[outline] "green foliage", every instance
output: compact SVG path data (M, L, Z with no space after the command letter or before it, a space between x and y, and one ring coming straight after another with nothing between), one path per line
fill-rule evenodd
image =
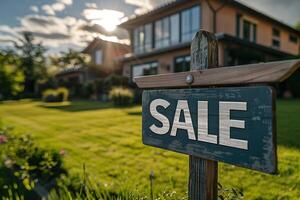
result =
M18 43L15 43L15 48L18 50L16 51L19 55L19 57L20 63L19 61L18 67L23 73L25 77L24 86L24 91L26 95L30 94L32 95L35 91L36 84L38 80L44 79L47 74L47 72L45 64L45 59L44 54L46 50L42 45L41 43L37 44L34 42L34 38L32 34L28 32L24 32L23 34L23 38L19 39Z
M16 135L13 133L11 128L4 127L0 127L0 152L1 158L0 169L1 173L0 180L0 193L9 196L13 189L15 194L21 194L27 197L38 197L34 189L38 186L42 186L46 191L52 189L56 184L56 180L61 177L62 174L66 174L66 170L64 168L61 154L54 150L46 150L37 146L29 135Z
M61 87L60 88L54 89L49 89L45 90L42 94L42 98L44 102L61 102L68 101L69 96L69 92L67 88Z
M128 77L123 76L114 74L113 74L109 76L104 79L103 83L106 87L106 88L110 89L114 87L124 87L128 85Z
M67 52L61 52L61 55L58 57L50 57L50 58L52 65L53 65L59 68L65 68L70 66L83 65L89 62L90 60L90 59L89 55L69 49L69 51Z
M127 106L131 104L132 104L133 100L133 94L131 90L119 87L115 87L117 88L113 88L109 93L109 96L110 100L115 104L113 105L120 106Z
M22 92L24 88L23 85L24 77L23 73L19 70L18 70L16 66L18 62L18 58L11 52L6 52L2 51L4 52L0 52L0 100L5 100L15 98Z
M295 26L296 29L300 31L300 21L298 21Z

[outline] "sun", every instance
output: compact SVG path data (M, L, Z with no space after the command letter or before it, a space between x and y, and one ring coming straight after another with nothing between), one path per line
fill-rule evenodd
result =
M115 30L117 26L121 23L122 18L124 17L124 13L116 10L104 9L100 10L96 9L87 9L83 13L88 20L90 20L93 24L97 24L103 27L105 30L110 32Z

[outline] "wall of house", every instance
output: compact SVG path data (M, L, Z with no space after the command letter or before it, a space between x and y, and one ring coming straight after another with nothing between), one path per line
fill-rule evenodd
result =
M268 47L272 47L272 31L273 27L274 27L280 30L280 44L281 42L280 48L274 48L290 54L299 55L300 38L298 35L298 43L294 43L289 40L289 35L291 34L296 35L284 27L281 27L271 22L266 19L246 12L240 9L229 4L227 4L217 12L217 23L216 32L218 33L223 32L229 34L233 36L237 36L236 33L236 18L237 14L241 14L242 18L246 19L251 22L255 23L257 27L257 43ZM207 4L206 0L201 1L202 12L202 16L203 28L209 31L213 32L213 21L212 12ZM218 1L212 1L211 3L215 9L223 5Z
M175 58L182 56L190 55L190 48L185 48L183 49L174 51L156 55L140 59L133 59L135 60L125 62L123 66L123 75L129 77L131 77L131 69L133 65L145 63L154 62L158 62L158 74L171 73L175 72L174 71ZM219 42L219 66L223 66L224 64L224 46L222 42Z

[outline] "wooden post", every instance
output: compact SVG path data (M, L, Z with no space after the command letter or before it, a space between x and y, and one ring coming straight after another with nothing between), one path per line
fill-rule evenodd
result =
M189 186L188 192L189 200L217 200L218 191L217 187L218 175L218 163L215 161L204 159L194 156L189 156ZM218 47L217 40L213 33L206 32L201 30L195 36L192 41L191 48L191 71L196 70L201 70L205 69L218 67ZM193 82L193 77L189 76L186 80L189 85Z

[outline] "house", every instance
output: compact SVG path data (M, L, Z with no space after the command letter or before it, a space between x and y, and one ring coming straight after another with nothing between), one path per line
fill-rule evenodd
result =
M122 74L121 63L119 62L119 58L126 54L130 52L130 48L128 45L121 43L104 40L99 38L95 38L92 42L89 43L87 47L83 49L82 53L89 55L91 59L90 63L89 63L84 66L79 66L81 65L66 67L56 75L56 79L60 82L64 83L70 90L71 95L80 94L81 86L97 79L109 76L111 74Z
M132 78L136 76L186 71L190 69L190 46L192 38L197 31L201 29L216 33L219 43L219 66L225 66L236 65L271 61L285 59L299 54L300 32L293 28L237 1L233 0L177 0L157 8L144 14L133 17L120 25L123 28L127 29L131 37L131 43L132 53L126 55L122 58L123 66L123 74Z

